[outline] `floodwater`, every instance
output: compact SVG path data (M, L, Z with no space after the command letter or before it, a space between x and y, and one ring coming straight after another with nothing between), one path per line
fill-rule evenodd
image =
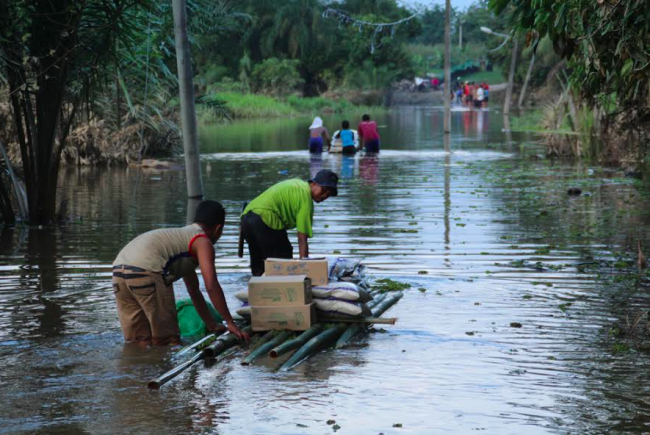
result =
M592 166L550 162L536 156L543 152L534 137L504 131L499 111L454 112L451 140L443 142L441 107L404 107L377 116L384 147L380 156L310 156L305 152L307 119L244 122L203 128L201 143L206 197L223 202L229 213L225 234L217 246L217 269L232 309L237 307L233 294L246 286L246 262L236 257L236 214L242 203L273 183L291 177L307 178L321 168L335 169L341 176L340 196L317 205L312 254L363 258L372 277L387 277L413 285L389 314L400 321L357 340L347 348L322 352L286 373L267 361L248 367L240 366L243 353L237 353L212 366L198 365L159 391L147 391L146 382L172 367L170 348L142 350L123 344L110 285L110 264L120 248L138 233L157 227L183 225L186 218L183 172L127 168L91 169L68 168L62 172L60 195L68 199L69 222L55 229L3 229L0 239L0 433L275 434L463 434L477 431L491 434L646 433L650 430L650 386L647 382L648 358L638 340L611 333L647 307L648 277L636 274L630 252L639 240L646 241L650 210L645 187L615 171ZM583 196L567 197L566 187L582 187ZM343 118L325 116L329 129ZM354 126L360 114L348 115ZM180 284L176 296L186 295Z

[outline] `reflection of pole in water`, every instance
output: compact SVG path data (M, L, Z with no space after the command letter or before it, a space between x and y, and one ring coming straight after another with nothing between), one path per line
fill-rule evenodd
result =
M506 144L509 150L510 149L512 148L512 133L510 127L510 120L508 115L504 115L503 122L503 131L505 132L506 140Z
M445 230L444 237L445 249L449 250L450 238L450 209L451 205L450 192L450 159L451 155L449 135L444 135L444 147L445 151L444 168L444 222Z

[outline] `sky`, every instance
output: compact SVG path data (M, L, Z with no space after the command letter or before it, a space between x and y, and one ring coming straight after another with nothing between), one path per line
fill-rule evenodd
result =
M439 4L445 6L445 0L431 0L427 1L419 0L398 0L398 2L407 6L419 6L424 7L429 6L433 4ZM472 4L476 2L476 0L451 0L452 7L463 10Z

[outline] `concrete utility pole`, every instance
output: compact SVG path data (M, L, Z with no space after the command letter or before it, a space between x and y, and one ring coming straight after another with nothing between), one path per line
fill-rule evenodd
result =
M193 76L191 62L190 49L187 31L186 0L172 0L176 51L182 123L182 131L185 159L187 187L187 194L189 199L203 199L203 189L199 157L197 127L193 87Z
M463 23L460 19L459 21L459 50L462 50L462 27Z
M451 128L451 103L450 98L452 82L451 81L451 4L451 0L446 0L445 19L445 48L444 71L444 85L443 89L444 107L444 119L443 124L444 134L450 134Z
M509 115L514 83L514 79L516 64L518 48L518 40L514 34L513 37L513 48L511 62L507 87L503 111L504 115Z

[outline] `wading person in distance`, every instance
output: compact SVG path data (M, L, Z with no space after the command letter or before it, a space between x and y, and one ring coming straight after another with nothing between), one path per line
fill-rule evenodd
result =
M327 129L323 125L323 120L319 117L315 117L315 118L312 124L309 128L310 131L309 148L310 153L322 153L324 146L324 141L327 141L328 149L329 150L331 146L331 140Z
M377 130L377 125L375 121L371 121L369 114L363 114L361 123L358 126L358 132L360 139L360 150L365 147L366 152L373 153L378 153L380 150L380 137Z
M235 325L227 306L214 266L215 254L214 245L222 234L225 221L225 211L220 203L213 201L203 201L198 205L193 224L184 227L153 230L139 235L122 249L113 263L113 287L118 309L118 315L125 339L130 342L157 345L180 344L180 333L176 311L173 282L182 278L196 310L210 332L221 332L225 328L216 322L210 314L204 298L200 290L196 267L200 267L207 292L211 302L226 322L228 331L247 341L249 337Z
M251 271L254 276L261 276L264 272L264 261L268 258L284 258L289 259L293 257L293 249L286 230L296 228L298 233L299 256L306 259L309 255L308 238L312 237L312 229L314 202L319 203L324 201L331 196L337 196L338 175L329 170L321 170L309 181L294 179L283 181L272 186L257 197L247 206L242 214L242 233L248 245L249 250Z

